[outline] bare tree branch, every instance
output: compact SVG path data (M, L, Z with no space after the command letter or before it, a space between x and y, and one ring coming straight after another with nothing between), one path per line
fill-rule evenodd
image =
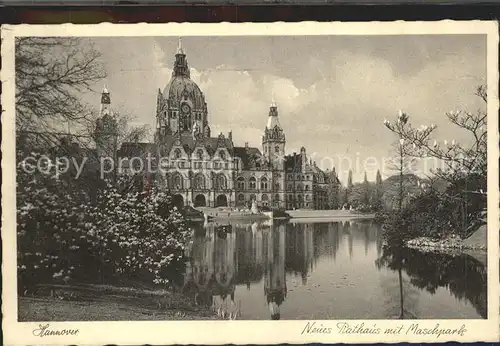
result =
M52 38L22 37L16 39L15 47L16 97L16 124L18 130L37 130L50 128L55 129L63 122L80 122L91 115L90 108L81 102L81 94L86 91L91 91L91 85L105 78L106 74L99 60L101 54L96 51L89 42L78 38Z

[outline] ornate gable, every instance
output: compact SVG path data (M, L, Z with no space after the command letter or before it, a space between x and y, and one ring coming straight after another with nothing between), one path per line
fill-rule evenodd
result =
M217 148L223 147L225 148L227 147L225 137L223 133L220 133L218 137L217 144Z

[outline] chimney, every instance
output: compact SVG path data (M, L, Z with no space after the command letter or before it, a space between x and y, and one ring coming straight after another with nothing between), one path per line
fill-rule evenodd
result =
M245 149L248 149L249 147L249 143L247 142L245 142Z
M232 131L229 131L228 136L228 137L232 142Z

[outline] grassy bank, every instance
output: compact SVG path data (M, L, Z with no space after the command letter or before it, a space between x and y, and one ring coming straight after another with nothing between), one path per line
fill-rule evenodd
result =
M100 285L79 285L65 286L46 286L41 291L46 294L38 294L34 296L18 297L18 321L108 321L131 320L185 320L216 319L216 315L212 309L195 305L193 301L181 295L163 290L151 290Z

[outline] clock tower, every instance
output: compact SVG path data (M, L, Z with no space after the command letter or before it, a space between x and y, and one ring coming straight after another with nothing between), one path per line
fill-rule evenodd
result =
M262 140L263 152L264 156L268 159L272 166L273 170L284 170L285 141L285 135L278 118L278 108L276 103L272 101L269 111L268 121L264 133Z
M262 140L263 154L270 165L272 178L272 182L271 189L272 193L271 200L274 207L282 208L285 204L285 141L285 135L278 118L278 109L277 104L273 101L270 107L269 112L268 119Z

